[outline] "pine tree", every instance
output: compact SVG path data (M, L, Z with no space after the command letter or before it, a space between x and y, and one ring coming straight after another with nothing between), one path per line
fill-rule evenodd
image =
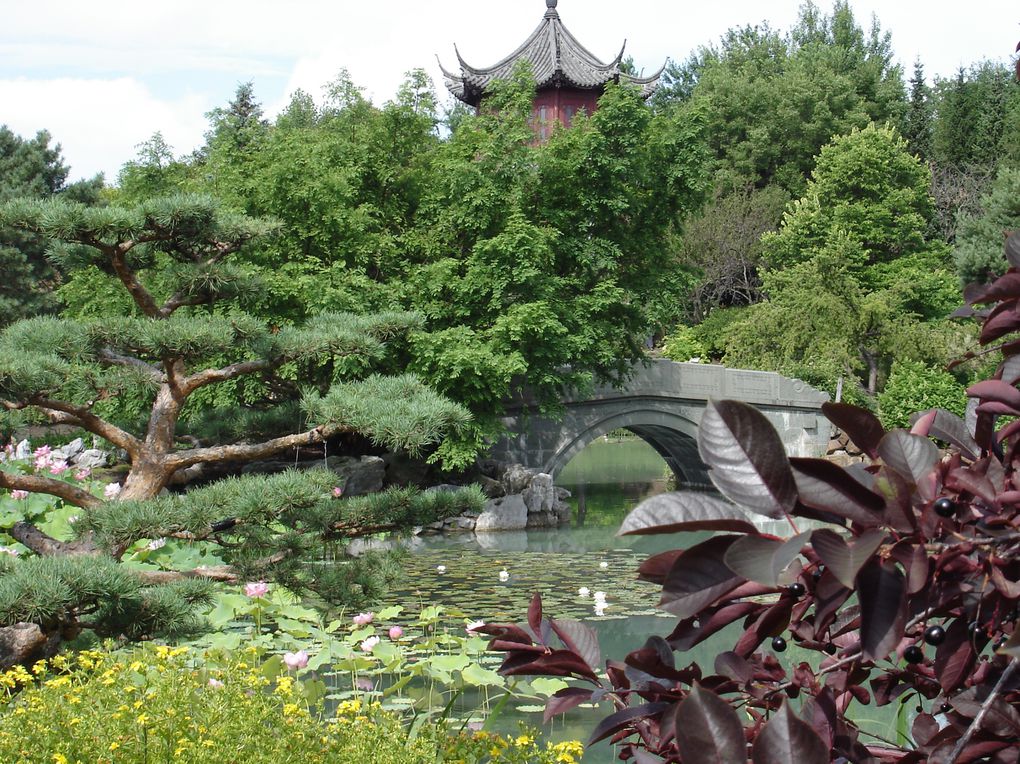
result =
M330 575L309 572L306 555L352 537L424 523L479 506L480 493L420 494L405 491L341 501L334 494L335 473L320 471L230 479L180 495L160 495L178 473L211 465L249 461L356 432L387 448L417 452L467 423L467 411L437 395L411 376L367 376L304 392L305 429L262 440L207 444L181 440L179 424L190 399L213 387L252 377L270 380L283 368L366 368L384 356L384 342L417 325L419 318L411 313L317 315L301 326L271 327L251 316L210 306L245 287L245 271L231 266L230 257L253 240L271 234L274 223L226 212L207 196L175 196L128 207L93 208L62 201L17 200L0 207L0 223L52 238L51 257L68 270L90 269L108 274L130 295L133 314L84 319L45 317L19 321L0 333L0 407L11 412L34 411L49 421L81 427L127 453L131 466L118 497L107 501L72 483L12 469L0 470L0 488L50 494L82 510L73 542L57 541L29 522L17 522L9 534L41 557L0 567L0 627L0 661L6 661L18 629L28 629L46 644L81 629L84 617L97 632L137 636L180 631L194 626L194 605L208 599L207 581L274 576L296 589L312 589L324 597L351 590L358 566L340 564ZM136 540L163 538L220 543L223 566L145 575L125 571L117 563ZM148 403L146 422L134 429L109 404L126 397Z
M910 81L910 100L904 123L903 136L907 141L910 151L921 160L926 161L930 158L933 126L933 109L931 101L931 88L926 84L923 65L919 59L915 61L913 75Z

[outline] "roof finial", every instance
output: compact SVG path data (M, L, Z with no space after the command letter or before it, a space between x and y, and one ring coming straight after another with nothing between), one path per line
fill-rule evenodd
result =
M556 9L558 0L546 0L547 8L552 9Z

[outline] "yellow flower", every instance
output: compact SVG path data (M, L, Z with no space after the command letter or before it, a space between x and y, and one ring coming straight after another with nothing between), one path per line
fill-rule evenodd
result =
M109 749L110 751L114 751L120 747L119 743L115 741L110 744Z
M32 669L32 673L38 676L46 672L46 660L40 660L33 665Z
M519 747L523 747L530 746L533 742L533 737L526 735L520 735L514 740L515 744Z
M57 753L52 756L54 764L68 764L67 758L63 754Z
M148 714L143 713L136 718L136 723L141 726L146 726L149 720Z

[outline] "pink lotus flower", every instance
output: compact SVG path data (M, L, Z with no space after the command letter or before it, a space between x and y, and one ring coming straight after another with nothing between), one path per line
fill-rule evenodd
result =
M404 630L399 626L395 625L389 629L388 634L390 639L395 641L400 639L404 634Z
M35 450L33 455L38 458L43 457L48 457L53 449L48 445L43 445Z
M208 686L215 689L222 688L225 686L223 682L214 678L210 677L208 681Z
M50 473L56 475L62 474L68 470L68 466L67 461L57 461L50 464L49 469Z
M309 660L309 655L304 649L297 652L286 652L283 656L283 661L287 668L293 671L305 668L308 664Z
M364 626L372 622L374 618L374 612L362 612L352 618L353 623L357 626Z
M343 488L340 486L335 486L332 490L332 495L337 498L341 497L343 494Z
M11 491L11 497L16 500L24 500L29 496L29 492L24 490L18 489Z
M110 483L105 486L104 491L104 497L108 499L112 499L118 496L122 492L122 487L120 483Z
M270 590L269 584L263 581L245 583L244 594L251 598L264 597Z
M358 677L355 681L355 688L364 692L371 692L374 688L374 684L371 679L364 677Z
M91 468L85 468L76 472L74 476L77 481L83 481L89 478L91 474Z
M372 652L375 646L379 644L380 640L379 636L371 636L362 641L360 644L361 650L368 653Z
M34 463L34 468L37 470L42 470L48 468L51 462L49 456L40 456L35 458Z

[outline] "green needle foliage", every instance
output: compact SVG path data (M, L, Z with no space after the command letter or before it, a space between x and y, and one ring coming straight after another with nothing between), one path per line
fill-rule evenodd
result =
M375 590L388 570L378 558L345 559L343 546L352 538L419 525L482 507L481 493L425 494L397 491L352 501L342 498L337 474L323 470L228 479L184 494L167 494L162 490L183 475L216 464L237 464L324 442L341 434L360 434L383 448L419 454L470 424L470 414L409 375L383 376L370 370L387 359L386 345L422 325L417 312L386 312L368 316L326 311L277 326L229 307L229 300L251 286L250 267L230 263L231 256L277 228L272 221L231 213L207 196L177 195L130 205L95 208L61 200L15 200L0 207L0 223L51 239L50 256L64 271L101 273L128 294L130 310L77 318L39 317L16 322L0 333L0 407L10 413L35 412L41 419L85 429L126 452L131 465L119 496L105 501L68 481L11 469L0 471L0 488L51 494L82 509L72 542L53 539L28 522L17 522L10 534L39 556L0 569L0 608L7 625L28 621L49 635L72 635L82 628L131 637L179 633L197 628L194 606L208 597L208 580L257 580L271 577L334 602ZM119 563L136 543L151 539L198 545L215 566L173 571L130 571ZM220 423L231 418L248 432L264 430L269 419L292 424L261 439L201 440L184 432L183 423L201 417L211 404ZM338 569L323 575L321 561L328 555ZM0 663L10 659L0 631ZM232 385L223 403L214 391Z

